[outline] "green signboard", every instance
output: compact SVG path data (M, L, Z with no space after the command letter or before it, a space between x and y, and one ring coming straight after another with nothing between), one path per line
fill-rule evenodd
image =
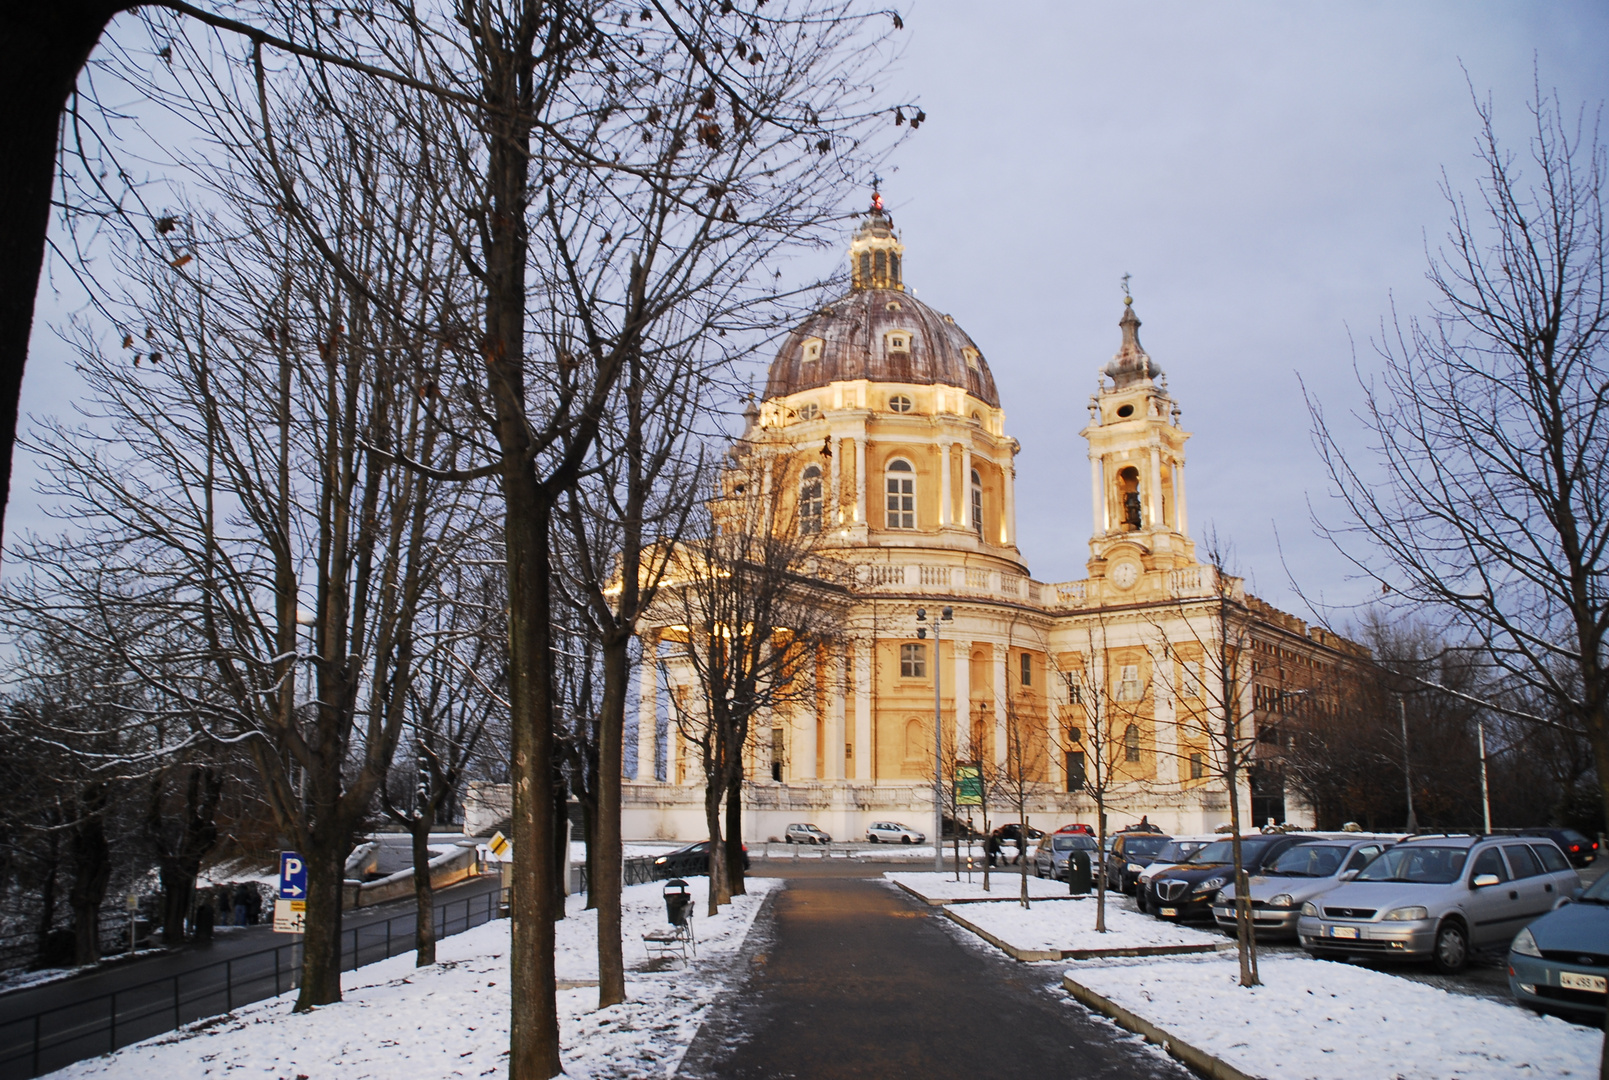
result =
M983 790L980 764L975 763L958 763L956 771L956 803L960 806L981 806L983 802Z

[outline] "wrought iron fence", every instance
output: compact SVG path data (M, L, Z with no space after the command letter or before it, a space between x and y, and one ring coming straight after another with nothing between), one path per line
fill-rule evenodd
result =
M85 1058L101 1054L296 988L299 983L302 943L298 940L20 1017L0 1020L0 1080L36 1077ZM352 970L414 949L414 911L342 931L341 970ZM498 917L498 891L438 904L434 920L438 939L457 934Z

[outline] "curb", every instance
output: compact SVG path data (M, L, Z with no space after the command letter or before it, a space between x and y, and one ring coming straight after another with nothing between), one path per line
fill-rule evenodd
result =
M889 882L924 904L934 907L943 907L960 904L987 903L1018 900L1018 895L1007 895L983 897L968 897L951 899L927 897L904 883L884 878ZM1087 899L1087 897L1068 895L1030 897L1035 902Z
M982 929L946 907L944 914L964 929L978 936L1020 962L1101 959L1105 958L1167 956L1209 953L1226 950L1224 944L1140 946L1111 948L1034 950L1017 947Z
M1076 981L1069 975L1064 973L1063 986L1072 996L1086 1006L1110 1018L1120 1026L1145 1038L1200 1075L1211 1080L1258 1080L1249 1074L1243 1073L1223 1060L1178 1039L1167 1032Z

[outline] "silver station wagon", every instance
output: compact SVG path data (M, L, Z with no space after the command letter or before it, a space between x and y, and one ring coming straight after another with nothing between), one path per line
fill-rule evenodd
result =
M1301 905L1328 892L1356 876L1371 861L1400 838L1364 834L1341 839L1316 840L1291 847L1249 882L1253 925L1260 938L1296 938ZM1232 934L1236 932L1235 886L1232 882L1219 891L1212 907L1217 926Z
M1542 838L1443 835L1415 837L1396 845L1373 860L1349 882L1302 906L1297 928L1301 945L1319 958L1364 955L1428 959L1439 972L1452 975L1465 968L1471 951L1504 948L1520 929L1581 887L1579 878L1552 841Z

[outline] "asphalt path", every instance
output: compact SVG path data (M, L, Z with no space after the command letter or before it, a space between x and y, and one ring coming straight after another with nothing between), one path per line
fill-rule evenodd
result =
M174 1029L176 1020L187 1023L289 990L300 959L299 936L275 934L268 924L217 933L213 941L111 964L80 975L0 995L0 1080L33 1075L34 1038L45 1045L37 1067L42 1072ZM354 953L362 964L405 951L412 939L414 902L412 898L345 913L343 920L343 965L351 965ZM470 918L482 922L489 903L495 916L498 877L488 875L436 892L436 906L450 933L464 928Z
M743 985L712 1011L689 1050L677 1076L726 1080L921 1077L925 1080L978 1080L989 1077L1186 1078L1190 1073L1069 999L1041 966L1021 965L977 946L937 911L863 875L883 868L824 860L795 867L755 866L759 875L790 877L789 885L768 903L746 949L749 970Z

